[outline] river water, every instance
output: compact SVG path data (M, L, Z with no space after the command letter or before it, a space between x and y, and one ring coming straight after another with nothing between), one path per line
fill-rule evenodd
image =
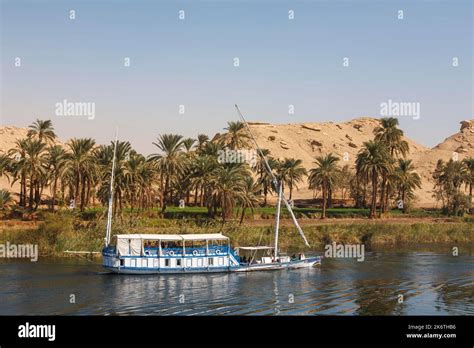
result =
M352 259L324 259L321 266L311 269L262 272L242 274L164 275L139 276L106 274L100 266L100 260L94 261L81 258L46 258L34 263L26 261L0 261L0 315L43 315L47 314L86 315L296 315L474 315L474 246L460 246L460 256L452 256L451 247L421 247L408 249L390 249L367 252L363 263Z

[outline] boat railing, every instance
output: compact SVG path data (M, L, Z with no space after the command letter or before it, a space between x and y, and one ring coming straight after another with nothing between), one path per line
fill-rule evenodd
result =
M226 255L229 251L229 246L209 246L206 253L206 247L186 247L185 252L185 256L191 256L222 255ZM162 248L160 256L170 256L172 257L183 256L183 248L179 247L177 248ZM159 251L159 247L144 247L145 256L158 256Z

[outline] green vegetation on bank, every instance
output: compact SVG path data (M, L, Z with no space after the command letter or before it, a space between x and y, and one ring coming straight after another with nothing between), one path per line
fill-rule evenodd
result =
M442 243L474 243L474 226L472 218L454 218L448 223L428 223L424 222L400 224L389 220L375 222L368 224L353 222L348 223L336 220L330 224L320 224L318 219L311 224L304 226L305 233L311 245L314 250L322 250L324 245L334 242L341 243L364 243L367 248L382 246L395 246L403 244ZM0 231L0 243L10 242L19 244L30 243L38 244L40 255L45 256L64 255L65 250L100 251L103 244L105 221L101 219L90 221L84 221L77 213L65 212L59 214L47 213L43 216L44 220L34 228L24 229L17 229L7 228ZM132 221L114 222L114 234L125 233L222 233L230 237L234 246L243 245L266 245L273 243L273 221L264 226L258 226L240 225L236 222L222 223L212 219L165 219L157 217L137 218ZM300 248L305 248L301 239L293 226L282 226L280 236L280 244L281 250Z
M189 207L181 208L173 206L169 206L164 214L159 208L151 209L144 213L134 213L127 209L124 210L124 219L130 219L130 215L136 215L144 217L161 217L171 219L191 218L192 219L209 219L209 214L207 208L203 207ZM446 217L442 210L436 209L413 209L405 213L398 209L391 209L385 217L423 218L424 217ZM326 209L326 217L338 219L341 218L368 218L370 209L360 208L348 208L343 207L339 208L332 208ZM275 219L276 207L257 207L251 210L247 210L244 214L247 220L258 219ZM294 207L293 211L298 219L320 219L322 209L318 208L302 208ZM106 211L102 208L84 210L82 216L86 219L99 216ZM286 208L282 207L281 218L290 218L290 214ZM241 209L235 208L233 216L239 216L241 213Z

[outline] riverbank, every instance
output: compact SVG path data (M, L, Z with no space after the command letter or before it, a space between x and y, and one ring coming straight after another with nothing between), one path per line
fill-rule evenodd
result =
M312 249L322 251L325 245L334 242L339 243L364 244L368 249L381 246L388 247L415 244L441 244L474 243L474 225L471 218L421 218L395 217L386 219L370 220L365 218L311 219L304 219L300 221ZM72 213L62 213L56 214L46 213L40 221L0 220L0 243L37 244L41 256L61 256L67 250L96 252L101 250L105 232L105 221L101 218L88 221ZM273 244L274 228L274 221L270 219L259 219L247 220L241 225L235 222L224 223L214 220L170 219L151 217L143 217L132 220L114 220L113 234L126 233L221 233L230 237L233 246L252 245L269 245ZM289 219L282 219L279 244L282 251L289 249L305 249L303 241Z

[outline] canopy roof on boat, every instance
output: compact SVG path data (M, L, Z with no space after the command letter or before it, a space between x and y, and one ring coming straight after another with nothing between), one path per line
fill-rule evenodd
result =
M229 238L219 233L212 234L126 234L116 235L117 239L130 239L151 240L174 241L186 241L209 240L228 240Z
M263 250L274 249L274 247L266 246L258 246L254 247L238 247L235 249L250 250Z

